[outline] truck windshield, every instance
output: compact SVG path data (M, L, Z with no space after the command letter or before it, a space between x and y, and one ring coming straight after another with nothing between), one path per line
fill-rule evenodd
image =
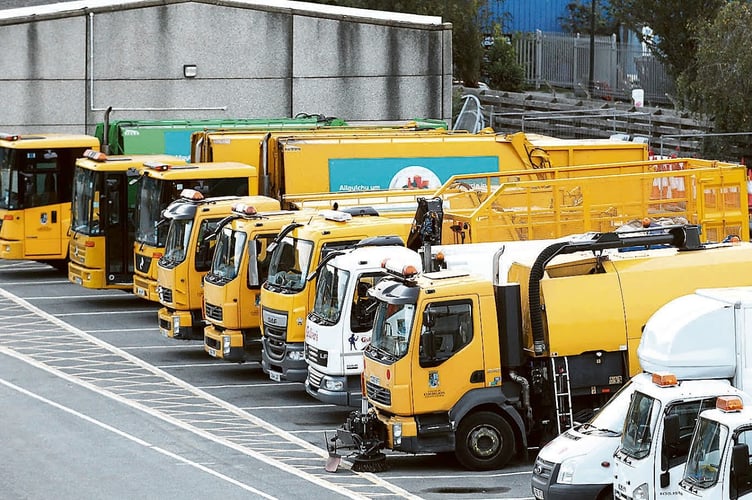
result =
M592 419L585 423L578 429L582 434L595 435L601 434L606 435L617 436L621 434L624 423L624 416L628 409L631 399L631 395L635 392L634 385L630 379L625 385L606 402L595 414Z
M384 302L380 302L377 307L374 319L373 331L371 342L372 347L397 358L403 357L407 352L416 308L414 304L391 304Z
M700 418L691 444L685 469L683 481L697 488L707 488L712 486L718 481L721 458L724 454L725 443L727 442L728 428L715 421L704 418Z
M173 219L170 223L165 245L164 255L162 258L166 263L173 264L177 264L185 261L187 255L193 223L193 219Z
M80 167L76 167L73 184L73 192L71 220L71 228L75 232L92 236L99 235L104 233L104 229L100 224L100 208L101 180L102 176L92 170Z
M334 325L339 321L345 304L349 302L346 297L346 293L350 276L350 272L327 264L320 272L318 277L316 289L314 306L312 312L312 318L315 322L328 325Z
M649 396L640 392L635 392L628 410L624 424L621 442L620 451L635 459L641 459L646 457L649 453L655 428L657 423L660 411L660 402Z
M229 228L225 227L217 237L217 242L213 260L209 273L214 276L229 281L237 277L242 263L247 237L244 231L234 231Z
M140 181L140 186L137 193L137 209L136 214L137 218L135 239L137 242L159 247L164 246L169 224L159 224L162 211L172 199L177 199L177 196L167 199L163 193L164 183L158 179L147 176L143 176Z
M268 281L275 285L291 291L300 291L304 289L313 251L313 242L291 237L285 237L273 251L269 268Z

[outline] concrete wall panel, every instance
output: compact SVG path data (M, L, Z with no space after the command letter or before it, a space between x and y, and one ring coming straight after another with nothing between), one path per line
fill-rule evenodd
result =
M85 91L82 81L66 80L49 81L37 80L20 81L2 82L3 109L0 115L0 131L7 132L27 132L33 130L53 131L53 128L60 126L66 127L70 124L77 125L68 131L79 133L83 132L80 124L85 122Z
M387 25L368 24L300 16L296 16L293 24L294 36L294 71L296 77L336 77L400 75L435 75L441 73L442 32L421 30Z
M102 121L102 111L110 105L117 110L112 114L113 119L151 119L156 112L165 119L193 118L239 118L288 116L291 112L289 85L288 80L254 80L236 79L221 81L197 79L189 82L173 80L140 80L96 81L94 87L94 106L97 111L93 112L90 121ZM227 108L223 110L215 108Z
M402 77L381 76L377 77L326 78L302 78L294 80L293 106L295 110L313 113L321 113L346 119L371 121L401 119L424 118L433 118L441 116L441 105L442 99L441 88L442 80L440 76L432 78L406 76ZM325 109L320 109L324 105Z
M0 130L60 130L91 133L109 105L115 108L112 119L171 119L285 117L302 112L341 117L352 121L405 120L412 118L451 118L451 26L436 24L435 18L406 17L347 9L314 11L320 7L296 2L267 6L235 0L145 0L127 5L99 0L92 7L68 11L60 3L60 12L25 18L3 18L0 14L0 86L6 107L0 115ZM197 77L184 78L183 65L197 65Z
M94 43L94 76L98 79L144 79L167 78L183 79L183 64L194 64L198 67L198 78L278 78L287 76L290 71L289 25L290 15L210 5L199 3L182 3L145 8L95 14L93 23Z
M60 19L4 26L0 28L0 69L0 83L9 80L21 80L68 79L83 78L85 74L85 25L82 17Z

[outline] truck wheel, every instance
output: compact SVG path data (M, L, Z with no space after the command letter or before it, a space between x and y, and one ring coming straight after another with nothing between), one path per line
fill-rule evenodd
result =
M488 470L499 469L505 466L515 453L515 441L513 431L507 422L496 413L484 411L469 415L460 422L456 434L455 454L459 462L466 468L476 470Z

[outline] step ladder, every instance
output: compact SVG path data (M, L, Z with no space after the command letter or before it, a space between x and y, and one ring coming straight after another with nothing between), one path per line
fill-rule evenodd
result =
M557 428L559 434L571 428L574 423L572 405L568 359L567 357L551 358L555 401Z

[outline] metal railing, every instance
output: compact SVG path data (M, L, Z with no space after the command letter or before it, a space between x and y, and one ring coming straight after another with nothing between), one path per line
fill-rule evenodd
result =
M525 81L539 89L543 86L567 88L586 96L625 99L630 99L634 89L643 89L645 103L669 103L674 92L674 84L667 74L662 64L650 51L639 46L617 43L616 36L595 36L594 41L594 58L593 87L590 89L590 37L586 35L557 33L546 33L537 31L532 33L523 33L515 39L518 62L525 68Z

